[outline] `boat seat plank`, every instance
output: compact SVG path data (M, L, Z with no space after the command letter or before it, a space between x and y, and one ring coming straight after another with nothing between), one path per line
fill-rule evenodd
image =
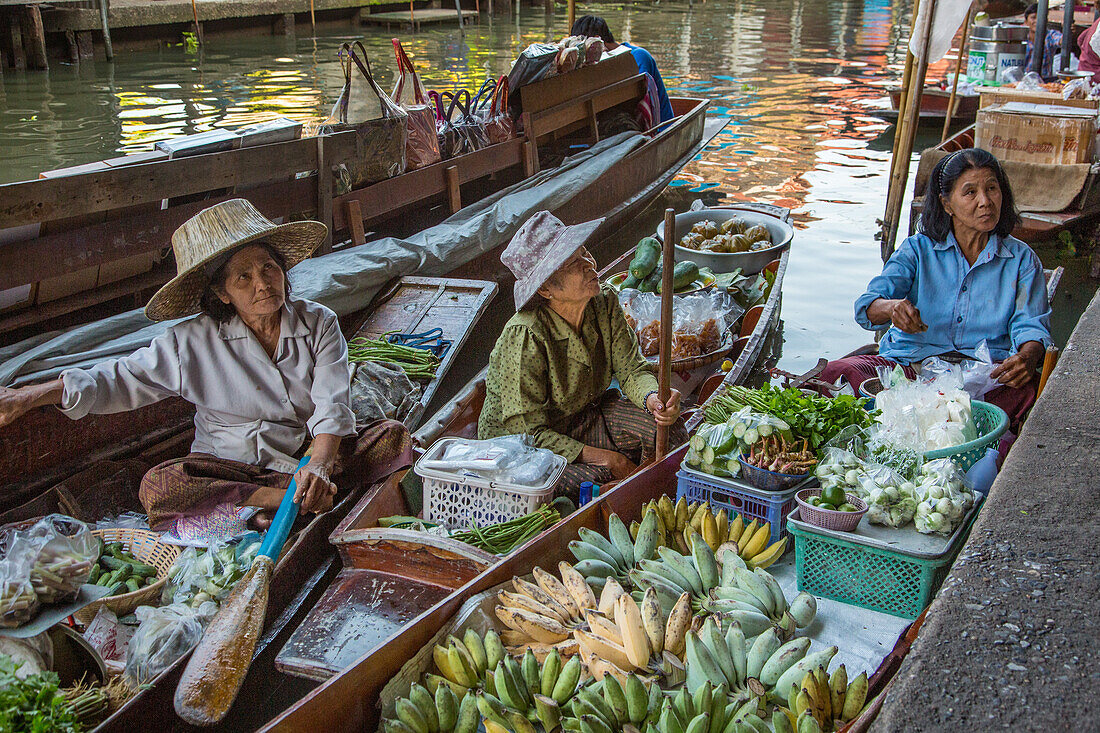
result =
M638 74L638 67L632 55L628 51L612 54L597 63L565 74L551 76L540 81L524 86L517 90L523 112L530 114L535 114L590 93L598 91L615 82L625 80Z
M638 74L600 90L577 96L563 103L535 113L525 112L526 118L525 131L529 138L541 141L550 137L560 138L590 125L596 114L625 103L641 101L647 91L647 83L644 75Z

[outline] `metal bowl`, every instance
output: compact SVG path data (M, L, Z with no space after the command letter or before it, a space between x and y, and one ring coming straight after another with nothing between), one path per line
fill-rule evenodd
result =
M1078 70L1068 70L1056 72L1058 79L1063 82L1068 82L1080 78L1091 79L1093 76L1093 72Z
M774 246L757 251L736 253L720 253L704 252L674 245L677 261L692 260L701 267L709 267L714 273L729 273L739 268L747 275L759 273L770 262L778 257L780 252L789 245L793 238L794 231L791 225L774 217L754 210L733 208L705 209L676 215L675 223L678 239L688 232L695 223L708 220L720 223L735 217L741 218L751 225L764 225L768 230ZM664 221L658 227L657 238L664 242Z

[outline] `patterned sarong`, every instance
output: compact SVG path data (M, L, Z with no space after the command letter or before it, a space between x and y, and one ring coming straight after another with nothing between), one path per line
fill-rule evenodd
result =
M160 531L172 529L179 518L211 514L224 505L238 506L261 487L286 490L292 475L202 453L192 453L184 457L163 462L147 472L141 482L138 496L148 515L150 528ZM343 439L332 475L333 481L342 490L375 482L412 464L412 443L410 434L404 425L396 421L382 420L358 430L357 434Z

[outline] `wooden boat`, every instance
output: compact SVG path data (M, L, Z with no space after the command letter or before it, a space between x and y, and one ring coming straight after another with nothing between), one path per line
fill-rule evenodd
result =
M1035 243L1050 239L1065 229L1081 225L1100 215L1100 174L1090 171L1080 192L1067 209L1059 212L1040 212L1021 210L1021 222L1013 232L1014 236L1028 243ZM948 153L974 147L975 125L971 125L930 150L942 153ZM923 209L923 196L915 196L911 204L910 235L914 232L920 213ZM914 185L914 191L923 191L927 180L927 173L920 169Z
M194 411L179 399L122 415L92 416L76 424L52 410L41 410L0 431L5 450L0 458L0 484L8 517L63 509L78 491L64 481L79 479L81 471L110 462L139 471L133 464L148 465L186 453L192 435L188 427ZM276 569L266 627L237 705L223 725L227 729L255 728L309 690L311 683L278 674L273 667L274 655L340 568L327 537L365 492L398 491L394 484L355 488L331 511L301 528ZM6 250L1 288L25 276L43 276L14 257L51 252L63 261L81 233L91 236L92 260L131 255L171 229L184 217L220 198L155 210L149 207L168 193L163 181L144 189L133 167L125 176L111 172L83 180L84 189L63 178L22 184L72 200L71 214L101 218L104 208L119 212L125 202L138 207L123 223L81 221L72 231L56 232ZM672 101L679 116L591 184L579 190L555 212L569 223L606 215L603 233L610 232L650 203L721 125L704 125L705 100L679 98ZM268 214L291 192L306 201L325 201L316 178L287 181L263 168L272 152L260 156L250 149L212 156L202 168L203 182L180 165L171 167L183 184L172 195L217 184L255 185L247 194ZM184 657L97 729L102 731L144 729L154 725L174 730L187 727L168 713ZM592 110L641 92L636 78L630 77L627 85L617 81L605 99L597 91L580 100L561 102L544 110L527 109L528 123L537 140L587 129ZM423 183L435 175L449 186L452 206L461 205L463 176L490 170L492 161L510 151L517 162L498 171L523 166L538 168L537 149L526 139L491 147L465 174L456 170L416 171ZM29 189L20 189L0 207L0 227L36 219L53 221L60 211L53 203L43 204ZM345 144L337 134L309 152L301 144L278 144L280 154L291 155L289 167L305 170L324 168L324 154ZM499 263L499 251L489 252L451 274L474 273L510 285L510 278ZM333 226L354 226L355 219L338 217L340 208L367 221L384 213L363 210L364 197L356 214L352 199L333 198ZM344 319L345 334L351 335L364 316L356 313ZM99 189L87 189L96 181L111 184ZM397 183L383 182L388 197ZM445 397L447 384L435 385Z
M937 86L929 86L922 92L919 119L920 124L942 124L952 103L950 89L945 90ZM952 117L953 123L970 124L974 122L980 104L980 95L974 94L970 95L956 94ZM895 123L898 118L902 92L901 88L889 88L890 107L868 110L869 114Z

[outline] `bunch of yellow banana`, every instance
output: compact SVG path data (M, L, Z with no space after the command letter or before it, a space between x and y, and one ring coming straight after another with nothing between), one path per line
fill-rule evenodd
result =
M585 610L597 608L595 595L583 577L567 562L559 563L560 579L539 567L533 569L534 583L517 577L512 580L514 592L501 591L497 594L499 603L494 612L507 629L501 636L510 653L521 656L529 647L542 659L554 648L564 655L576 654L576 646L571 637L572 629L585 623Z
M621 679L609 674L599 681L579 690L568 707L570 715L562 720L562 729L582 733L614 733L620 731L638 731L646 725L656 725L664 697L659 687L633 674L625 674Z
M683 667L678 657L683 653L683 640L691 624L692 617L689 595L683 594L670 614L664 614L653 590L645 592L640 605L612 579L605 585L598 610L588 610L586 614L587 628L575 628L572 632L579 645L580 654L590 673L597 681L604 680L608 675L616 677L621 684L626 684L628 673L639 673L649 682L658 674L667 686L676 684L683 679Z
M857 716L863 709L868 689L868 679L866 673L862 673L849 684L844 664L840 666L829 676L824 666L819 666L805 673L800 682L792 684L788 697L794 697L789 706L795 718L797 733L829 733Z
M720 546L730 543L737 545L739 555L750 568L767 568L781 557L786 548L787 537L770 544L771 527L769 523L753 519L747 523L739 513L731 519L724 508L714 515L708 503L688 502L683 496L674 504L668 496L664 494L659 500L651 501L643 507L643 517L651 511L657 512L659 545L669 547L685 555L690 554L692 532L698 532L710 548L716 552ZM635 534L635 524L631 524L631 533ZM642 531L640 524L636 532Z

